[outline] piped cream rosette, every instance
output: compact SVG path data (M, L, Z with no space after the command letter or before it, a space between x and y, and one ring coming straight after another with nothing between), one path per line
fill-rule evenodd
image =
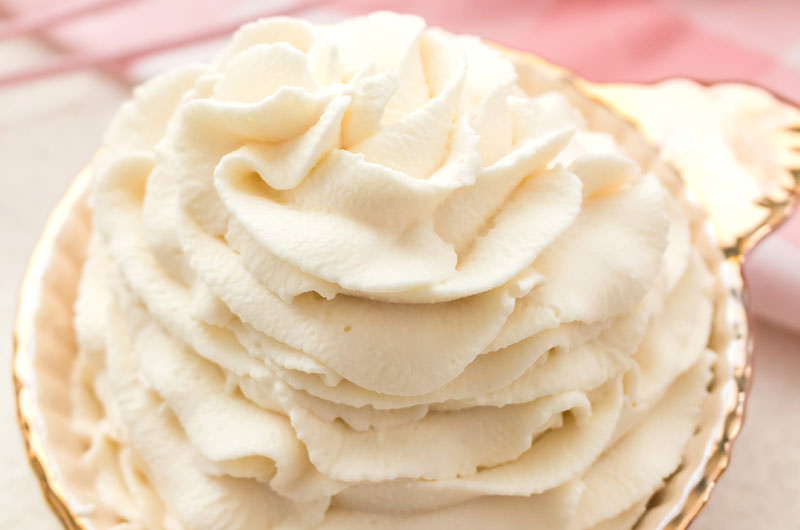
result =
M477 40L427 28L420 18L380 13L325 27L289 19L267 19L244 26L211 66L191 66L156 78L137 89L112 126L94 178L94 230L75 313L80 352L73 375L74 426L90 441L85 463L96 470L99 506L119 528L212 529L429 529L615 529L633 526L651 496L678 466L685 445L697 424L714 356L708 349L713 278L693 243L697 237L680 202L607 132L590 128L579 108L558 90L524 91L512 61Z

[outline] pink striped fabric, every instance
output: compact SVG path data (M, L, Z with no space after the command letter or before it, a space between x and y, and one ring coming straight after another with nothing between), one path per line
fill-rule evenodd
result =
M647 82L677 75L710 81L742 81L761 85L790 100L800 101L800 18L796 15L797 0L581 0L463 0L459 2L434 2L426 0L333 0L323 9L315 9L310 17L327 20L380 8L420 14L433 24L458 32L477 34L511 47L532 51L593 81L624 81ZM94 14L50 28L43 36L70 51L120 50L213 27L221 21L289 5L298 0L128 0ZM758 314L800 330L800 214L796 216L748 257L747 276L752 288L751 305ZM114 67L111 72L132 82L186 58L178 52ZM17 15L61 4L60 0L0 0L0 10ZM209 54L214 45L193 53Z

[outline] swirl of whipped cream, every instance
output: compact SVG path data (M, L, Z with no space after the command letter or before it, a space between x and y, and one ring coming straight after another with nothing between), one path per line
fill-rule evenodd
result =
M80 354L74 374L75 427L87 436L109 520L151 528L543 528L554 529L623 528L634 524L652 494L679 463L684 446L696 425L714 354L706 349L712 313L712 275L691 242L696 236L679 202L607 132L592 129L578 107L557 90L524 89L513 62L474 38L452 36L414 17L380 13L324 27L282 17L245 25L212 64L170 72L138 88L113 125L100 158L93 199L95 231L75 310Z

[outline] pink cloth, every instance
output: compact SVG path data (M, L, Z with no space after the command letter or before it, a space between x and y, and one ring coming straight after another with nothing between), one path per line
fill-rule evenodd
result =
M572 0L463 0L459 2L422 0L331 0L329 8L314 10L317 17L327 19L379 9L387 9L423 15L429 22L457 32L472 33L518 49L529 50L595 81L651 81L677 76L714 81L742 81L761 85L788 99L800 101L800 19L796 13L798 0ZM55 27L44 36L66 49L80 51L101 46L108 51L212 26L222 20L249 13L255 16L270 9L295 3L300 0L131 0L125 4ZM800 214L796 216L748 257L747 276L751 291L751 306L759 315L800 330ZM0 8L12 13L49 6L61 0L0 0ZM151 59L116 67L113 72L134 82L153 71L145 66ZM169 60L157 62L159 69L185 58L172 53Z
M756 314L773 322L795 330L800 330L800 212L796 212L777 232L764 240L747 256L745 272L750 295L750 307Z

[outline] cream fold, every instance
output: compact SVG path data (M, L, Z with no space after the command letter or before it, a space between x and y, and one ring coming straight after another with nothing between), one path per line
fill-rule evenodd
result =
M682 203L605 131L590 129L580 110L556 88L533 94L520 87L514 63L476 39L429 28L417 17L378 13L325 27L282 17L243 26L213 63L169 72L139 87L114 121L95 169L93 237L76 307L79 354L73 375L74 426L90 442L85 464L95 467L100 500L127 527L178 529L538 528L574 530L631 527L652 495L675 468L698 421L715 354L706 348L711 324L713 276L695 248Z

